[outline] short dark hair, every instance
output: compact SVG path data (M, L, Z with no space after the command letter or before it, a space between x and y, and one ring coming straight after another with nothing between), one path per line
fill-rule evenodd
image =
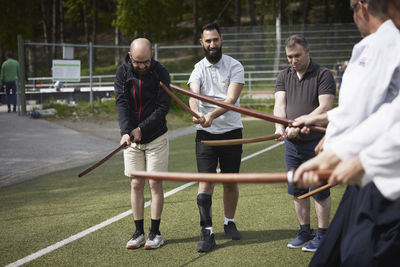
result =
M8 58L12 58L13 57L13 53L11 50L6 52L6 57Z
M296 34L288 37L285 43L285 47L290 48L292 48L296 46L297 44L301 46L306 50L309 46L308 47L308 43L306 40L302 35Z
M201 29L201 35L203 35L203 32L206 30L210 31L212 30L216 30L221 37L221 34L219 26L216 22L210 22L212 23L205 24Z
M388 18L387 7L387 5L388 1L376 0L365 0L360 2L364 2L368 3L368 12L379 19L383 20Z

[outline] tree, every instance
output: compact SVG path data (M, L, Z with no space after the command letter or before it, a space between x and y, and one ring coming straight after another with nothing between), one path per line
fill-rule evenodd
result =
M141 36L149 38L154 42L160 41L163 38L168 39L169 36L176 36L175 27L179 20L180 11L183 4L183 0L167 1L169 0L139 0L135 1L125 0L118 0L118 7L117 11L118 17L117 25L122 30L125 35L132 36L133 38Z

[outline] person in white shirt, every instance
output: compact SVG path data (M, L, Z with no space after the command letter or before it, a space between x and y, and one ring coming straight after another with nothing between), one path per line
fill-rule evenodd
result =
M341 183L355 186L348 186L327 234L326 241L321 244L321 250L316 252L309 266L335 266L339 265L376 266L394 266L398 265L400 246L400 144L399 138L400 128L400 95L393 102L374 107L368 106L359 106L355 100L339 103L349 110L354 110L356 105L363 109L365 120L337 131L332 135L327 134L323 152L298 168L294 177L294 181L297 185L310 186L319 183L319 177L311 170L329 168L338 164L329 180L332 184ZM374 83L375 89L386 85L389 94L397 94L400 86L400 34L397 28L383 35L382 27L390 25L392 29L393 22L389 20L382 24L374 34L379 37L374 43L379 44L379 48L375 48L376 57L382 58L381 64L377 64L378 72L371 72L372 80L382 81L382 76L387 77L385 83ZM396 0L351 1L356 23L361 23L356 18L366 10L370 13L377 10L390 15L395 19L396 25L400 29L400 1ZM329 121L328 128L340 128L339 117L331 116L329 112L325 122ZM297 125L305 124L309 125L321 120L317 118L298 118ZM357 80L358 72L348 77ZM371 111L376 108L380 109L370 116ZM357 84L355 88L365 89ZM342 117L342 122L349 119ZM362 64L368 59L358 62ZM361 82L364 87L369 85Z
M198 171L205 173L215 173L218 163L222 173L238 173L240 168L242 149L242 145L224 146L206 146L201 143L202 140L210 140L242 138L242 124L240 114L190 97L189 102L190 108L201 116L199 120L193 116L193 121L196 125L196 156ZM240 62L227 55L222 54L222 37L219 27L215 22L202 26L200 42L205 52L205 58L196 64L188 82L189 88L193 92L211 97L217 100L232 104L239 105L241 91L244 84L244 69ZM202 228L200 235L200 241L197 246L197 252L208 252L215 248L216 244L212 226L211 208L212 204L212 197L215 183L199 182L197 200L200 216L200 224ZM234 240L241 239L241 233L237 230L234 220L239 194L237 183L223 183L223 194L225 218L224 227L225 235Z

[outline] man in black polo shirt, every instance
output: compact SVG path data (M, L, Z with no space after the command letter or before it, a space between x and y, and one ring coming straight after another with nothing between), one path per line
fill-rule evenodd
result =
M278 76L275 87L275 98L274 115L284 118L290 119L294 119L302 115L311 114L317 114L325 112L333 107L336 90L335 82L332 74L328 69L317 64L312 61L309 55L309 47L304 37L299 35L292 35L287 40L285 46L287 58L290 66L281 71ZM288 186L288 193L294 196L294 203L296 215L300 225L300 229L296 238L288 243L289 248L302 248L303 251L315 252L329 224L330 206L331 208L330 195L330 191L326 190L313 196L315 203L315 207L318 223L318 230L315 235L310 226L310 202L309 198L299 200L297 197L308 192L310 189L299 189L290 184ZM285 127L280 124L276 124L276 133L281 134L280 140L285 140L285 159L287 171L295 169L302 163L315 156L314 148L323 136L317 133L312 133L305 135L301 133L299 128Z

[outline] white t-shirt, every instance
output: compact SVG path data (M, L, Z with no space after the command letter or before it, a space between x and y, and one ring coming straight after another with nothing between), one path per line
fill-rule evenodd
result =
M219 62L215 64L211 64L206 58L204 58L196 64L187 84L195 83L200 85L200 94L207 96L219 101L224 101L227 96L227 92L228 88L231 83L239 83L244 84L244 70L242 64L238 61L229 56L223 54ZM230 110L213 120L211 127L204 128L200 125L196 125L196 130L203 130L215 134L221 134L239 128L243 128L240 113ZM206 114L214 110L217 106L203 101L199 101L199 113ZM239 106L240 100L240 96L234 105Z

